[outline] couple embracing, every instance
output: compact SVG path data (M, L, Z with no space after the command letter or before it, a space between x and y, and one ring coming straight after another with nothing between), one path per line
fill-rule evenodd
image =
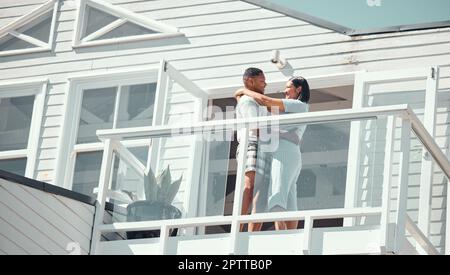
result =
M243 196L241 215L246 215L250 209L252 214L268 211L272 212L281 211L297 211L297 180L300 174L302 166L300 147L301 140L307 125L297 125L288 127L282 127L276 132L275 136L278 140L276 148L268 150L269 146L262 146L263 142L258 129L250 129L247 151L247 157L245 161L245 186ZM276 114L299 113L308 112L308 105L310 94L308 82L303 77L294 77L288 80L284 89L284 99L272 98L264 95L266 84L265 76L262 70L255 68L248 68L243 75L244 88L235 91L235 97L238 102L236 112L238 118L248 118ZM299 221L276 221L275 226L276 230L296 229ZM248 231L261 231L262 223L248 223ZM242 138L242 132L238 132L238 143ZM239 144L237 155L243 150ZM273 131L270 136L274 138Z

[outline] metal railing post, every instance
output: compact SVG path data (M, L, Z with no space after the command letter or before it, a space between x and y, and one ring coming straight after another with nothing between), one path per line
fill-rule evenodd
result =
M160 245L159 250L159 254L161 255L165 255L167 252L167 246L169 235L169 230L170 230L169 226L165 225L163 225L162 227L161 225L160 234L159 243Z
M232 221L230 235L230 243L229 254L236 254L237 246L238 236L240 229L240 224L237 218L241 215L243 192L243 188L245 184L245 173L248 143L249 143L249 128L245 128L241 130L244 134L241 138L239 146L240 150L240 154L238 155L237 164L238 162L236 177L236 181L234 199L232 217Z
M110 139L106 139L104 143L104 148L101 167L99 183L99 188L97 198L96 208L94 220L93 230L91 244L90 254L97 254L99 245L101 240L101 233L99 228L103 223L105 208L107 190L108 190L111 177L111 171L113 159L113 141Z
M425 236L429 236L431 210L432 188L434 162L429 158L424 157L428 154L427 149L423 147L422 154L421 175L419 193L419 203L418 226ZM432 137L435 137L437 102L438 98L437 93L438 88L439 68L437 67L432 67L427 82L425 105L425 112L423 120L424 127Z
M386 133L385 155L384 158L383 185L382 194L382 211L380 225L381 234L380 239L380 250L382 254L389 252L391 252L393 248L390 233L390 204L391 196L390 196L392 180L392 167L394 147L395 119L394 115L387 118Z
M395 244L394 253L398 254L400 251L403 243L405 239L405 229L407 210L407 200L408 178L409 167L410 145L411 141L410 139L411 125L411 121L407 118L403 118L401 128L401 142L400 151L399 174L399 178L397 200L397 211L395 221L396 226L395 235Z
M311 254L311 247L312 237L313 225L314 219L310 216L306 216L304 222L304 229L303 248L303 253L304 255L308 255Z

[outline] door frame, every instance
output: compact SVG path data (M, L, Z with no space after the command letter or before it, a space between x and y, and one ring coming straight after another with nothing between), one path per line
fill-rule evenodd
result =
M319 89L336 87L349 86L353 86L355 83L355 76L362 71L356 71L354 72L348 72L342 73L330 74L311 76L304 76L308 81L309 85L315 89ZM216 99L227 98L232 97L234 92L238 89L242 87L242 85L237 86L235 85L228 85L224 86L218 86L205 89L208 96L208 101ZM284 87L287 80L287 76L286 78L267 82L266 93L267 94L275 93L280 87ZM201 207L206 207L206 200L205 196L206 192L202 192L199 189L199 213L203 213ZM209 150L204 149L205 154L204 159L209 160ZM205 171L206 170L202 169L202 177L205 178Z

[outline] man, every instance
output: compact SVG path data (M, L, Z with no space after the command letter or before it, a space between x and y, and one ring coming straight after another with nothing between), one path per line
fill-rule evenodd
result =
M249 140L247 150L247 157L245 161L245 185L243 195L241 214L246 216L252 203L252 213L256 213L256 207L259 195L260 195L257 191L254 197L254 190L256 174L257 170L263 169L264 164L260 164L265 160L257 157L258 147L258 129L250 129ZM238 99L238 101L236 112L238 119L257 117L260 115L268 115L264 108L258 108L261 106L252 98L244 95ZM243 79L245 88L263 94L266 86L265 77L263 71L257 68L249 68L244 72ZM262 224L260 223L248 223L248 232L260 231ZM243 133L239 130L237 137L239 144L242 137ZM237 154L244 149L238 146ZM243 229L243 225L241 225L241 232Z

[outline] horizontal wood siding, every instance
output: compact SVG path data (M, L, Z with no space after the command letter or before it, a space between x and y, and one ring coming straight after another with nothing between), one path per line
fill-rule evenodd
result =
M79 246L81 254L88 254L89 252L94 213L94 206L89 205L60 196L48 193L25 186L0 179L0 206L2 210L0 213L0 246L2 251L6 254L68 254L75 251L70 249L70 245Z
M170 166L172 181L176 180L182 177L182 181L177 195L174 200L173 205L180 209L185 216L188 210L188 203L189 186L187 184L190 180L190 176L192 172L195 160L199 161L201 156L195 156L193 153L193 136L177 136L179 137L164 138L160 139L161 150L159 155L158 164L159 170ZM196 104L195 97L174 81L169 89L164 122L166 124L183 127L191 124L195 122Z

